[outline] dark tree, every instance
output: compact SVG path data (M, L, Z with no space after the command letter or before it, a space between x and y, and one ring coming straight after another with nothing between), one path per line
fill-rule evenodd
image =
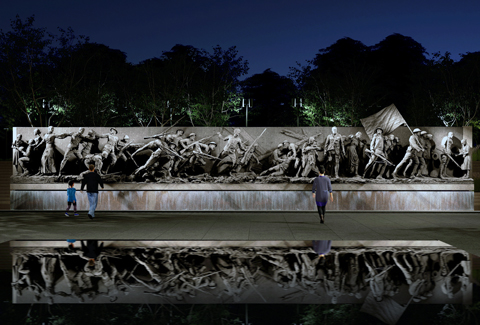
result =
M49 96L48 89L49 83L48 77L49 63L48 51L53 40L52 36L48 34L45 28L34 28L34 16L29 17L23 22L18 15L11 22L11 30L7 32L0 31L0 89L2 100L2 105L5 110L2 115L11 122L25 119L29 126L42 126L46 124L45 118L48 113L43 102Z
M348 38L342 38L329 47L320 50L314 59L308 62L308 66L304 67L292 68L292 76L301 88L301 92L306 101L306 105L304 113L308 124L313 126L320 125L359 125L359 118L369 113L369 108L376 106L379 99L375 97L375 78L378 74L376 67L372 65L369 59L371 55L370 49L359 41Z
M385 39L372 47L371 64L375 66L378 73L375 81L377 93L376 97L381 98L380 107L384 107L394 103L402 113L407 113L407 107L411 107L415 105L412 95L417 85L417 78L422 74L426 72L427 67L426 50L422 45L410 37L396 33L386 37Z
M292 126L296 125L297 118L291 105L292 99L296 94L296 89L292 80L268 69L262 73L253 75L244 81L242 86L245 98L249 98L253 99L253 106L249 111L249 126Z

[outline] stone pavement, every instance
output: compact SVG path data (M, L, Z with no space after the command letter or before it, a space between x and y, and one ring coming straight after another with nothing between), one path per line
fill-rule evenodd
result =
M122 212L96 211L96 219L90 221L83 210L79 217L65 217L62 211L36 211L28 212L0 211L0 242L11 240L63 240L67 239L132 240L310 240L314 239L347 240L439 240L480 256L480 212L474 212L333 212L327 212L325 225L319 223L317 212L196 212Z

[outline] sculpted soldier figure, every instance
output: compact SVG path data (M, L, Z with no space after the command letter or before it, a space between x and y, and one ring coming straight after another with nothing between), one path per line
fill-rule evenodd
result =
M423 177L423 176L422 172L426 164L424 158L426 146L424 134L428 134L427 133L426 131L420 131L419 135L418 136L418 140L423 151L417 151L417 155L419 163L418 169L413 168L412 173L411 175L415 175L417 177Z
M339 169L341 154L345 155L345 151L343 141L341 135L337 133L337 127L332 127L332 134L328 135L324 147L329 161L334 161L335 165L334 169L335 173L335 178L339 177L338 173Z
M385 151L385 142L383 134L383 129L381 128L377 128L370 144L371 155L369 160L365 168L364 174L363 174L362 178L365 178L366 175L368 170L377 160L381 160L380 156L386 159L384 149ZM380 173L377 177L379 179L383 178ZM383 174L383 169L382 172Z
M348 160L348 166L349 172L354 174L355 178L360 176L358 172L359 164L360 159L359 158L358 152L361 151L361 147L364 144L361 142L361 138L362 132L356 132L355 136L351 134L345 144L347 149L346 156Z
M421 130L417 128L413 130L413 135L410 136L409 141L409 146L405 155L401 162L397 165L393 173L393 178L398 178L398 173L401 167L407 163L412 158L414 162L413 170L410 178L414 178L414 172L416 172L419 164L419 160L416 152L423 152L425 149L421 145L418 139ZM404 174L405 177L405 171Z
M43 137L41 135L41 131L39 129L35 129L34 132L34 146L38 147L42 141L43 139Z
M395 135L393 142L393 148L391 153L390 154L390 160L393 164L398 165L401 161L403 157L402 155L402 151L403 147L400 142L399 138L396 136ZM392 174L393 176L393 172L392 170Z
M219 159L213 155L217 146L217 144L213 141L207 144L199 142L207 138L196 141L194 136L190 138L191 141L186 144L184 149L180 152L186 159L183 164L178 167L178 173L184 170L191 168L192 171L195 172L195 166L205 166L206 162L204 158L211 159Z
M180 140L179 141L181 150L182 150L185 152L192 152L196 149L198 149L196 145L192 146L189 145L193 144L196 140L196 134L194 133L190 133L188 137L188 138Z
M185 159L182 164L178 164L175 169L179 173L188 168L193 167L198 157L197 153L202 152L199 141L196 141L196 133L190 133L188 137L179 141L180 147L180 153Z
M71 140L67 147L66 151L65 151L63 160L61 162L60 167L59 174L61 174L63 169L65 166L67 162L70 157L75 157L78 159L82 159L82 157L79 151L79 145L83 139L84 138L83 134L86 128L80 127L78 131L78 132L67 133L64 135L72 137L71 138Z
M248 172L253 172L252 169L255 164L256 160L256 164L260 164L260 162L257 156L256 154L255 156L255 151L259 144L255 143L253 147L248 151L244 152L243 156L238 163L235 171L238 173L242 169L240 168L245 167L247 173Z
M424 135L425 139L425 156L424 154L425 161L425 168L427 175L430 175L430 173L433 168L433 161L432 156L435 149L435 144L433 140L433 135L431 134L426 134Z
M286 157L286 156L290 150L290 141L286 140L285 139L282 143L281 153L281 157Z
M27 146L26 142L22 140L22 134L18 134L16 139L12 144L11 148L13 149L12 162L13 166L14 166L16 171L18 172L19 161L22 150Z
M164 144L162 142L161 144L161 140L154 140L156 141L151 141L156 143L154 144L157 145L159 141L161 145L157 147L157 148L151 155L143 166L141 166L134 171L133 175L137 175L140 172L144 170L148 170L149 168L150 167L156 163L160 157L163 151ZM136 151L138 152L140 149ZM133 156L136 152L132 155Z
M130 141L130 137L128 135L124 135L123 139L119 140L117 144L117 151L118 151L116 155L117 159L121 159L125 162L129 159L126 155L126 154L130 155L126 150L132 146L132 142L134 141Z
M108 134L104 134L99 136L101 138L107 138L107 142L104 146L102 150L102 154L101 155L104 162L109 156L111 158L111 162L109 166L107 168L106 173L108 173L108 169L116 164L117 158L116 154L115 153L115 149L117 148L118 140L119 140L117 136L118 132L114 127L110 128L110 132Z
M289 158L284 159L281 163L270 168L260 173L260 176L264 176L268 173L273 172L270 176L283 176L288 168L290 164L296 158L292 157L287 157Z
M461 169L466 172L462 177L463 178L469 178L469 174L471 169L471 158L469 153L471 148L467 143L467 139L462 139L461 143L462 147L460 151L457 155L458 156L463 156L464 160L461 166Z
M442 139L441 146L443 154L445 155L443 159L441 159L439 178L443 178L448 177L446 173L448 164L450 162L452 154L453 140L453 132L449 132L447 136Z
M147 170L157 162L160 158L165 156L170 155L184 159L184 158L175 151L176 145L172 142L168 144L159 139L150 142L147 149L155 150L148 159L146 163L142 166L136 169L132 175L137 175L140 171ZM147 147L146 145L138 150L134 154L140 151ZM175 149L171 149L172 146Z
M149 142L135 151L132 155L132 157L143 151L147 149L154 151L163 146L163 142L159 139L155 139L155 140Z
M29 174L30 172L27 168L26 164L30 164L30 157L32 149L35 143L35 139L30 139L27 147L24 151L22 146L20 149L19 149L23 155L24 156L18 159L18 164L24 172L20 176L25 176Z
M177 129L175 134L173 135L172 136L172 142L175 143L176 147L177 148L181 147L180 146L179 142L183 139L184 131L183 129Z
M168 142L173 142L175 145L177 150L183 149L180 143L183 139L184 131L183 129L177 129L175 133L176 134L171 134L170 133ZM173 171L177 171L178 170L181 159L175 159L174 165L173 167ZM161 134L163 136L164 134L165 133Z
M241 138L239 137L240 129L235 129L233 135L229 135L225 138L218 132L219 137L223 138L223 140L227 142L224 148L219 157L221 160L217 167L217 173L220 174L230 167L233 168L235 167L238 161L238 156L239 152L243 152L247 150L246 149L243 143Z
M392 134L388 135L390 136L385 136L384 141L385 139L385 158L390 161L393 156L394 146L395 146L394 142L395 136ZM384 164L380 164L379 173L379 174L382 178L385 174L385 178L390 178L390 173L393 173L393 168L394 166L387 163L382 163Z
M273 151L271 156L270 157L271 162L269 162L273 165L277 165L280 164L283 160L281 157L281 151L283 147L283 144L279 144L275 150Z
M195 166L205 166L207 162L206 163L205 159L218 159L214 154L217 144L213 141L207 144L199 142L193 146L197 148L190 154L190 159L188 159L187 163L183 165L179 171L189 168L195 169Z
M296 176L297 178L302 170L301 176L306 178L312 170L318 174L319 170L316 165L317 160L316 151L321 149L315 145L315 137L310 137L307 142L303 144L301 151L302 157L302 163L300 167L297 172Z
M168 161L162 165L157 169L159 169L157 173L162 177L172 177L172 172L174 164L175 164L176 158L174 155L169 155L167 154ZM176 151L176 143L172 142L168 144L170 149L173 151ZM156 167L155 165L159 163L155 163L154 166Z
M290 143L288 150L287 157L295 157L296 159L297 155L297 145L296 147L295 143Z
M46 175L49 174L54 174L57 172L54 159L55 141L56 138L62 139L69 135L67 134L62 134L58 135L54 134L54 127L49 125L48 130L43 139L37 144L35 148L40 147L43 143L47 143L41 159L41 165L40 174Z
M82 147L81 155L84 160L84 164L87 168L86 174L90 171L88 169L89 165L93 163L95 166L95 172L100 173L103 166L103 162L101 154L96 154L92 153L92 150L98 150L99 142L99 135L97 135L95 131L91 129L88 131L87 135L83 137L81 144L83 148Z
M43 138L40 130L35 128L34 133L34 142L32 146L32 148L33 152L31 153L30 160L30 168L35 168L36 166L36 171L39 175L41 168L41 158L43 154L42 150L44 149L42 145L44 142L43 143ZM36 174L35 173L32 169L31 172L32 174Z

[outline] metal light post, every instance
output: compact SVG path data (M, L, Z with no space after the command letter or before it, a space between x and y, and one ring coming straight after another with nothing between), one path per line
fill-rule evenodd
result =
M297 98L294 98L293 106L296 108L298 107L299 108L297 112L297 127L299 127L299 122L300 110L303 106L303 99L301 98L300 97L297 101Z
M167 109L171 110L170 111L170 123L172 127L173 120L172 107L171 107L168 99L166 102Z
M248 127L248 108L251 108L253 103L253 99L242 99L242 108L246 107L246 127Z

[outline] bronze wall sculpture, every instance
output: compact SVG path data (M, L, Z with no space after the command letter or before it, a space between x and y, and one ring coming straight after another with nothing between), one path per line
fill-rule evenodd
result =
M15 128L16 139L12 145L14 172L12 183L35 184L64 183L71 179L80 180L88 165L93 164L107 183L215 183L234 183L277 184L286 183L309 184L317 174L319 165L324 165L333 183L382 184L423 183L439 183L443 184L471 182L471 128L422 127L410 130L405 127L398 128L391 134L385 136L380 128L371 140L365 134L362 127L278 128L202 128L184 127L162 128L49 128L47 129Z
M104 180L105 192L101 196L99 210L156 210L171 211L182 210L203 211L238 210L242 211L263 210L276 210L293 211L314 209L309 203L308 193L320 165L324 165L339 199L330 207L335 210L403 210L412 211L473 210L473 181L470 177L471 127L427 127L415 128L399 127L390 135L377 134L370 140L362 127L349 127L261 128L204 128L184 127L162 128L86 128L18 128L14 130L16 140L12 145L14 152L14 171L11 181L11 209L57 210L59 202L63 202L67 182L73 180L78 188L88 165L93 164ZM186 191L198 198L186 205L184 198ZM80 210L85 206L80 195Z

